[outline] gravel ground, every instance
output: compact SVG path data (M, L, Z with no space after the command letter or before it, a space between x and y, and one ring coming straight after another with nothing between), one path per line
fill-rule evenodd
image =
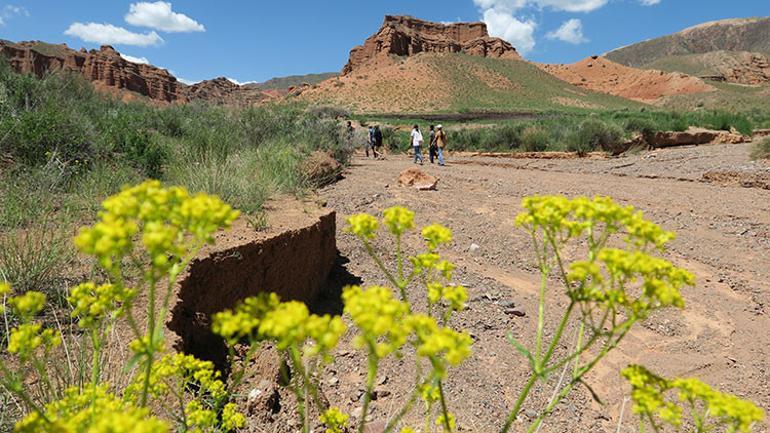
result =
M659 312L629 334L625 342L589 375L588 382L604 404L596 403L584 387L572 393L543 427L542 432L633 432L638 426L626 402L630 390L618 372L629 363L640 363L666 376L696 376L714 386L750 399L770 412L770 261L770 191L760 188L743 188L699 182L708 170L767 170L762 164L748 161L746 144L660 150L626 157L600 160L508 160L501 158L450 158L448 167L422 166L423 170L439 178L438 190L422 192L399 187L395 181L402 170L414 166L407 157L398 155L375 161L357 157L343 179L319 193L338 214L338 247L343 260L345 279L369 285L386 283L359 242L344 230L346 216L360 212L378 213L389 206L404 205L415 211L419 226L439 221L454 230L455 241L443 252L459 266L455 280L469 288L469 308L453 318L453 326L467 329L475 339L473 356L460 368L452 370L446 387L451 411L456 413L461 431L497 432L529 375L526 362L506 340L508 332L528 344L534 340L539 279L526 234L512 225L523 197L531 194L605 195L643 210L648 218L679 234L668 254L672 261L696 273L698 286L684 290L687 309ZM366 367L363 355L351 347L348 337L322 380L324 398L358 418ZM382 365L377 398L369 415L376 425L391 418L406 399L413 377L413 358L408 354L401 360L391 360ZM552 395L558 376L536 386L513 430L521 431ZM557 281L552 281L546 317L553 322L567 303ZM267 430L291 431L292 422L282 419ZM425 423L417 412L405 421L416 428ZM425 298L420 287L409 288L411 300ZM414 252L419 239L411 239L406 248ZM565 335L568 342L576 333L572 325ZM768 432L768 423L754 430Z

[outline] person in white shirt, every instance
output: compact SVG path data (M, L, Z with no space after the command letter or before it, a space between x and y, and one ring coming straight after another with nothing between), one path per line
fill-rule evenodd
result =
M424 163L423 158L421 154L421 147L424 141L418 125L414 125L414 127L411 133L411 141L414 153L414 163L418 163L418 160L421 165Z

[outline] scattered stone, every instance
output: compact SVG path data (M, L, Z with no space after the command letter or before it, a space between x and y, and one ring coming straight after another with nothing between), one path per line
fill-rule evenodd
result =
M339 383L339 378L335 377L333 377L328 380L328 384L331 386L337 386Z
M518 317L525 317L526 315L526 313L522 311L511 308L505 310L505 314L512 315Z
M512 301L505 301L501 303L500 302L501 307L505 309L512 309L515 307L515 303Z
M478 244L472 243L469 248L469 252L472 254L476 254L481 248Z
M303 163L302 171L307 181L316 186L321 187L334 182L340 178L342 171L342 165L337 161L328 153L320 151L313 151Z

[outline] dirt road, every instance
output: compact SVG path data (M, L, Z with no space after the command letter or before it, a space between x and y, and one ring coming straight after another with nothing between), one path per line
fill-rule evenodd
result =
M630 391L618 371L629 363L640 363L666 376L697 376L715 387L753 400L770 413L770 191L758 188L727 187L698 181L704 171L719 168L762 170L762 166L748 161L746 144L670 150L600 161L521 161L475 158L451 161L445 168L425 164L423 170L440 178L438 191L420 192L399 187L396 182L399 171L413 166L405 156L392 156L381 162L357 157L343 179L320 193L338 213L338 248L349 261L346 270L367 284L385 283L358 242L342 230L346 216L360 212L377 213L392 205L405 205L416 212L419 225L440 221L454 230L455 242L444 252L459 265L456 280L469 288L469 308L454 319L454 326L468 329L474 337L474 354L464 367L453 371L447 387L451 407L464 431L497 431L528 375L525 361L506 340L507 332L530 343L535 329L538 279L526 235L512 225L522 197L534 194L607 195L621 203L635 205L651 219L678 234L668 254L673 261L697 274L697 287L685 290L686 309L658 313L630 334L621 347L589 377L589 382L605 404L602 408L583 388L560 406L541 431L616 431L622 414L623 431L636 431L636 422L627 403L623 415L620 410ZM324 392L331 402L351 412L358 406L366 370L364 360L346 341L332 369ZM402 403L412 377L410 361L404 360L385 364L379 398L373 404L372 420L388 420ZM551 395L558 376L538 386L519 418L533 417ZM548 317L554 320L567 301L555 280L551 286ZM425 298L416 286L410 292L412 299ZM423 425L423 419L409 418L413 426ZM510 314L512 309L525 314L524 318ZM767 423L756 431L768 431Z

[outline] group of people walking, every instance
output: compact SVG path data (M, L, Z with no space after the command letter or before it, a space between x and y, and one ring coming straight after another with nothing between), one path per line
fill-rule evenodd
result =
M444 166L445 162L443 153L447 143L447 138L442 125L435 127L430 124L429 131L429 145L428 150L430 163L434 164L434 156L437 160L439 166ZM424 164L424 160L422 154L422 147L424 143L424 138L420 130L418 125L415 124L411 133L411 142L414 154L414 163Z
M444 151L447 144L447 137L442 125L434 126L430 125L429 130L428 153L430 163L433 164L436 160L439 166L445 166ZM382 151L383 141L383 135L379 125L369 126L365 150L366 157L369 158L371 149L372 156L376 159L383 155ZM422 147L424 144L424 138L420 130L419 125L415 124L410 135L410 141L414 155L414 163L424 164L424 159L422 153ZM355 135L355 131L351 121L347 121L347 132L349 140L354 140Z

